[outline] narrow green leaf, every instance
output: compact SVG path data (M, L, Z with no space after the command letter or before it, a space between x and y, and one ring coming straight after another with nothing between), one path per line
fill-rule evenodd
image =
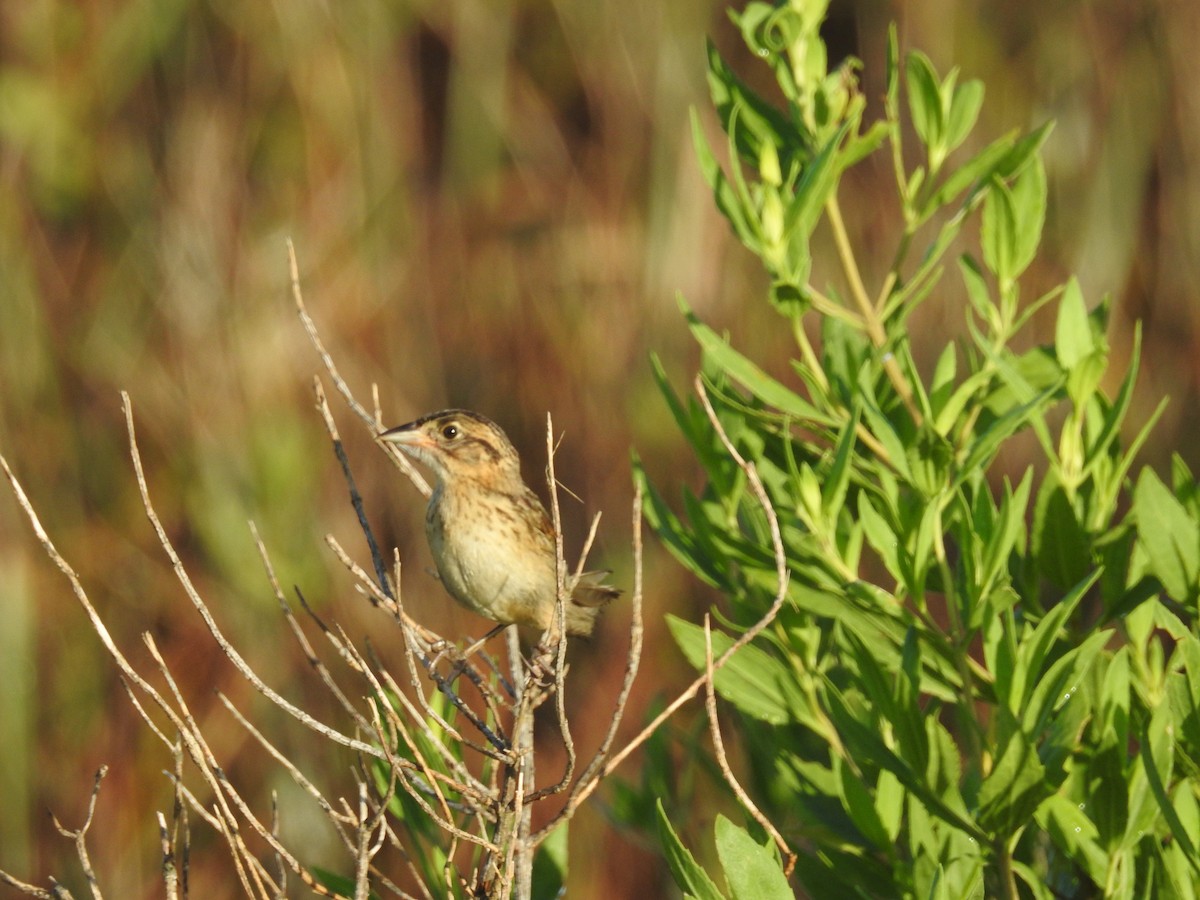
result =
M995 169L995 174L999 179L1008 180L1021 173L1027 164L1038 152L1054 126L1053 121L1048 121L1041 126L1019 140L998 164Z
M804 702L788 668L780 661L752 643L740 649L715 675L714 684L718 693L744 713L772 724L781 725L795 718L796 707ZM669 614L666 619L674 639L693 667L702 672L705 668L705 635L702 627ZM714 659L720 656L735 640L721 631L712 631L712 648Z
M1175 729L1168 707L1164 705L1157 709L1150 723L1150 733L1143 736L1141 759L1151 792L1172 835L1185 855L1200 874L1200 864L1197 860L1195 831L1191 833L1181 820L1172 801L1167 792L1174 766L1175 742Z
M888 571L898 581L903 581L897 536L885 518L881 515L865 492L858 494L858 506L859 520L862 525L868 542L879 555Z
M856 443L856 432L859 421L859 412L856 406L849 421L844 425L835 450L832 464L825 479L822 501L822 508L827 519L835 521L844 504L850 478Z
M908 54L906 62L906 85L910 111L914 128L921 140L929 150L931 156L944 145L945 127L939 80L928 57L919 51L913 51Z
M643 512L647 522L677 560L686 568L712 587L721 587L725 582L725 575L718 563L706 554L702 553L691 530L684 525L650 483L644 471L635 459L635 477L643 486L644 493Z
M835 424L833 419L768 375L754 363L733 348L710 328L699 321L680 297L679 302L687 318L692 332L710 361L766 404L788 415L806 422L827 426Z
M1129 783L1129 813L1121 846L1128 849L1136 846L1146 834L1154 830L1160 815L1165 815L1160 797L1165 793L1164 785L1171 782L1175 759L1175 737L1168 704L1162 704L1157 707L1140 733L1141 747Z
M739 194L730 183L712 151L705 135L696 110L692 107L690 115L694 148L702 175L712 191L719 211L726 217L739 240L752 251L756 251L761 242L753 216L746 208Z
M960 146L975 125L984 98L985 88L980 80L971 80L959 86L954 90L946 128L946 152L948 153Z
M1085 302L1076 277L1072 276L1061 299L1056 325L1055 342L1055 352L1062 369L1069 371L1073 369L1085 358L1091 355L1096 348Z
M841 758L835 755L833 759L834 768L839 777L840 794L843 807L868 843L880 850L889 851L894 845L894 838L890 836L881 819L869 791L850 766L842 762Z
M1098 579L1100 572L1095 570L1079 583L1057 604L1045 615L1032 632L1021 640L1018 647L1017 663L1012 677L1013 695L1020 703L1011 709L1019 718L1037 684L1051 650L1059 639L1061 630L1086 592Z
M660 799L656 802L658 832L667 862L677 886L688 895L703 900L726 900L724 895L679 839L668 819Z
M938 359L930 386L929 397L932 411L935 415L940 412L953 391L957 360L955 343L951 342L947 344Z
M1013 860L1012 865L1014 873L1023 880L1035 900L1057 900L1056 895L1045 883L1045 876L1040 868L1036 870L1032 867L1018 860ZM960 896L968 896L964 894Z
M997 166L1011 151L1015 142L1015 132L995 140L969 160L948 174L933 195L927 205L922 211L921 221L925 220L935 212L954 200L960 193L975 184L984 185L988 183Z
M990 465L992 459L1002 443L1027 424L1036 422L1037 418L1053 399L1056 389L1052 387L1041 392L1025 403L1011 408L988 426L971 444L965 458L959 466L959 470L964 476Z
M1065 490L1052 474L1043 481L1037 500L1031 537L1031 543L1037 571L1055 586L1064 589L1077 583L1093 567L1092 542L1083 523L1081 523Z
M1134 494L1133 511L1137 521L1139 546L1149 559L1151 572L1158 578L1169 595L1180 602L1185 602L1195 595L1200 564L1200 526L1153 471L1148 468L1141 472Z
M553 830L543 843L539 845L534 857L532 873L531 892L532 900L553 900L562 894L567 875L568 849L568 822L563 822Z
M899 48L898 34L895 22L889 23L885 68L886 91L885 96L888 119L893 121L898 118L898 108L900 55Z
M1108 857L1098 840L1099 835L1095 824L1077 802L1062 794L1058 794L1047 799L1038 810L1037 817L1050 836L1054 844L1079 865L1097 886L1104 883L1108 867Z
M849 132L848 124L842 127L804 168L803 173L795 188L793 199L789 204L784 221L784 232L790 236L794 230L799 229L798 237L806 240L816 227L825 204L836 185L842 167L839 157L838 148Z
M1046 213L1047 191L1045 169L1040 157L1035 155L1013 184L1012 195L1016 225L1013 263L1014 267L1013 278L1025 270L1033 260L1040 242Z
M794 893L790 887L778 861L772 851L762 846L744 829L736 825L722 815L718 815L715 827L717 852L733 897L737 900L794 900Z
M1029 467L1015 491L1006 481L1004 494L996 518L995 526L987 538L980 575L980 586L987 588L1004 573L1016 542L1024 528L1026 511L1032 487L1032 467Z
M892 424L879 407L871 381L871 366L865 363L858 373L858 385L862 402L861 409L865 419L866 426L883 446L888 455L888 461L899 474L911 484L912 474L908 461L907 447L898 434Z
M1112 640L1113 634L1110 629L1101 629L1092 633L1079 644L1054 661L1037 680L1021 715L1022 724L1028 734L1040 734L1056 711L1061 715L1064 706L1070 706L1074 717L1076 708L1092 704L1091 693L1083 685L1090 669L1096 662L1108 642Z
M1107 450L1119 432L1130 405L1140 365L1141 337L1141 327L1139 322L1134 329L1133 343L1128 364L1127 373L1112 404L1106 411L1102 428L1090 442L1087 451L1087 461L1082 474L1085 478L1093 472L1101 461L1107 457ZM1112 483L1109 487L1110 495L1115 496L1120 486Z
M885 769L880 771L875 792L875 803L879 818L887 836L890 845L894 845L899 834L903 818L904 802L906 795L904 788L893 773Z
M806 156L806 137L796 129L792 122L775 107L747 87L724 61L711 40L707 42L708 62L708 82L712 101L723 128L736 141L736 154L754 166L758 162L762 144L769 142L793 155ZM791 164L791 159L783 159L785 171Z
M985 263L1003 285L1016 277L1015 263L1017 239L1017 222L1012 194L1008 187L997 178L993 178L989 191L984 201L981 231L981 242Z
M1044 768L1032 744L1019 726L1011 729L1009 739L1000 750L993 769L984 780L979 789L977 819L981 827L996 834L1009 834L1025 825L1041 801L1053 793L1053 788L1046 783Z

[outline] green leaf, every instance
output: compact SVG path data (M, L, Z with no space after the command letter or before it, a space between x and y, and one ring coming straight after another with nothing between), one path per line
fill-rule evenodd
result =
M796 185L793 200L789 203L784 223L785 234L790 235L799 227L799 237L806 239L811 235L817 224L825 203L836 186L841 170L838 149L850 129L847 123L823 146L818 154L804 167L802 176Z
M1020 877L1029 889L1034 900L1056 900L1056 896L1045 882L1045 876L1042 871L1017 860L1013 860L1012 865L1014 873Z
M894 120L898 118L899 71L899 61L900 55L898 34L895 22L889 23L885 63L885 80L886 84L885 101L888 118Z
M317 883L326 888L334 894L346 897L354 896L356 892L356 884L354 879L319 867L312 867L312 872ZM379 900L379 895L372 890L369 894L370 900Z
M981 239L983 254L985 263L1003 285L1016 277L1017 220L1012 194L1008 187L997 178L993 178L983 208Z
M1040 242L1045 218L1047 199L1047 189L1045 171L1040 156L1034 156L1030 163L1018 177L1012 188L1012 196L1016 225L1016 232L1014 246L1014 278L1025 270L1033 260Z
M863 527L867 541L879 555L889 573L898 581L903 581L903 570L900 559L900 552L896 534L889 523L875 507L866 492L860 492L858 496L858 518Z
M756 253L761 243L756 224L737 191L727 178L710 147L695 109L693 108L690 115L691 120L693 143L701 173L712 192L718 208L729 222L735 234L744 245Z
M1007 742L1000 750L993 768L979 788L977 820L982 828L999 835L1010 834L1025 825L1043 799L1054 792L1046 782L1044 769L1035 749L1019 726L1011 728Z
M1138 755L1138 764L1134 768L1129 783L1129 812L1122 843L1124 848L1131 848L1141 841L1144 835L1155 830L1158 817L1164 814L1163 806L1171 807L1166 799L1164 785L1170 783L1175 761L1174 729L1171 722L1170 709L1167 704L1161 704L1154 711L1148 723L1144 724L1140 737L1141 746Z
M1108 857L1100 845L1096 826L1080 807L1084 805L1076 802L1061 793L1047 799L1038 810L1037 817L1050 836L1053 843L1078 864L1097 886L1104 883L1108 867Z
M744 829L739 827L722 815L718 815L715 827L717 853L722 865L728 885L735 900L794 900L794 893L790 887L777 859L771 851L761 845Z
M953 392L957 361L955 344L952 342L947 344L940 356L936 365L929 393L932 411L935 415L940 412ZM943 437L945 432L939 432Z
M913 51L908 54L906 62L906 85L911 117L915 130L932 155L943 146L945 127L939 80L928 57L919 51Z
M678 838L666 815L661 799L656 803L658 832L667 862L677 886L687 895L703 900L727 900L723 894Z
M1200 564L1200 531L1195 520L1153 471L1147 468L1142 471L1134 493L1133 510L1138 529L1138 544L1149 560L1149 568L1172 598L1184 603L1195 595Z
M1096 348L1085 302L1076 277L1072 276L1061 299L1056 325L1055 342L1055 350L1059 363L1064 370L1071 371L1085 358L1091 355Z
M539 845L534 857L532 874L531 897L535 900L553 900L561 895L567 877L568 845L568 822L564 821L553 830L545 840Z
M960 479L987 467L1003 442L1029 423L1036 423L1037 418L1052 400L1055 392L1055 388L1049 388L1032 397L1028 402L1010 408L984 429L970 445L965 458L959 466Z
M1060 631L1084 595L1100 576L1099 570L1094 570L1045 615L1033 631L1019 643L1017 661L1012 678L1012 697L1019 704L1010 707L1015 715L1020 716L1038 685L1043 669L1052 649L1060 637Z
M883 769L879 774L875 792L875 803L880 822L884 829L890 845L894 845L899 834L903 817L905 790L893 773Z
M911 483L912 473L908 463L907 447L888 418L880 408L871 383L871 366L865 363L859 372L857 383L861 400L861 408L867 428L877 439L887 453L888 461L900 476Z
M1036 559L1037 571L1057 588L1066 588L1077 583L1093 566L1091 539L1078 517L1064 488L1051 474L1043 483L1037 499L1032 532L1032 549Z
M737 151L741 158L754 165L758 164L763 143L770 143L792 156L807 157L805 138L779 110L749 89L730 69L710 39L707 43L708 63L708 80L711 98L723 128L736 142ZM785 171L792 165L792 159L785 157L781 162Z
M828 520L835 521L844 504L850 478L856 443L856 432L859 421L858 409L856 407L850 419L844 426L835 450L832 464L824 480L825 486L822 495L822 509Z
M748 390L762 402L788 415L807 422L828 426L836 424L833 419L768 375L754 363L733 348L710 328L699 321L680 296L679 303L687 318L693 334L702 347L707 359Z
M985 183L989 181L999 163L1007 157L1014 145L1016 133L1006 135L994 141L969 160L949 173L931 198L929 203L922 212L921 221L925 220L936 211L950 202L966 189L977 183ZM969 200L974 196L974 191Z
M723 667L715 672L714 683L717 692L745 714L772 724L781 725L796 718L797 709L804 701L788 668L776 658L753 644L748 644L737 651ZM702 627L669 614L666 619L674 639L690 663L699 671L705 671L705 635ZM735 640L723 632L712 631L712 650L715 661Z
M1164 705L1156 709L1150 723L1151 734L1143 734L1143 751L1141 755L1145 773L1151 792L1172 835L1185 855L1200 872L1200 865L1196 860L1195 832L1190 832L1182 821L1167 791L1167 786L1170 782L1174 763L1175 741L1174 727L1168 707Z
M1009 180L1022 172L1025 167L1037 154L1054 126L1053 121L1049 121L1019 140L996 166L995 175L1000 179Z
M983 101L985 90L983 83L977 80L971 80L957 87L954 92L946 125L946 149L947 153L958 147L965 139L975 124Z
M979 575L979 584L986 589L999 579L1007 566L1009 558L1024 527L1026 511L1032 486L1032 468L1028 468L1015 492L1007 481L1002 499L992 530L985 537L984 555Z
M711 555L703 552L695 533L678 518L651 484L644 471L635 460L635 477L644 487L643 513L648 523L668 549L683 566L712 586L719 587L725 583L725 573L719 560L714 560Z

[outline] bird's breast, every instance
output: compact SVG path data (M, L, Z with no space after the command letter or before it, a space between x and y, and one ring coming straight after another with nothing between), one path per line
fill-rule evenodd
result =
M426 516L427 537L440 576L447 591L463 605L495 621L544 627L555 598L555 575L552 548L549 555L529 522L516 513L507 495L461 497L450 491L440 491L432 497Z

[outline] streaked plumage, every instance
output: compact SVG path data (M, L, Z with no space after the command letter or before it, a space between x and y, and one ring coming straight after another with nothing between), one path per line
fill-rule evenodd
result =
M552 625L556 601L555 546L552 524L542 503L522 480L518 454L500 427L483 415L460 409L440 411L384 432L382 437L428 467L437 479L426 514L426 535L442 582L453 598L466 607L494 621L543 632ZM618 590L602 583L603 573L586 573L573 586L564 612L568 634L590 635L599 610L620 594Z

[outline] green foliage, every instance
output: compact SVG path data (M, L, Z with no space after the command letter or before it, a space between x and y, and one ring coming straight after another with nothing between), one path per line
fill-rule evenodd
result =
M793 894L779 867L779 859L770 844L762 845L745 830L722 816L717 817L715 831L717 852L728 890L722 892L679 839L659 801L657 805L657 822L660 836L673 877L687 896L705 900L790 900Z
M818 29L827 4L799 0L777 6L755 2L732 16L750 47L773 70L785 103L778 109L752 92L710 46L708 82L727 142L724 165L693 118L700 167L735 234L760 259L774 282L768 300L797 338L792 378L774 375L682 307L703 354L703 378L722 430L757 471L777 516L790 580L781 612L714 680L753 738L744 749L765 810L800 854L795 876L811 896L1036 897L1194 895L1200 880L1200 646L1196 609L1200 586L1200 493L1181 459L1169 484L1133 462L1158 412L1123 446L1141 345L1112 397L1100 389L1109 367L1106 300L1091 310L1075 278L1031 302L1021 298L1021 277L1036 257L1048 200L1039 150L1050 128L1001 138L970 154L985 87L937 69L918 51L901 60L894 30L889 43L885 119L867 126L852 59L831 72ZM659 372L668 406L708 477L702 493L685 495L681 515L648 485L645 514L679 562L725 595L711 649L718 655L767 612L779 588L767 518L698 402L678 396ZM838 204L841 174L875 152L891 153L900 213L893 266L876 290L868 293ZM672 830L659 806L659 832L676 882L690 897L788 896L777 855L725 820L718 821L716 848L728 893L702 869ZM945 254L975 238L978 249L957 259L966 337L946 347L926 377L910 349L907 318L929 296L956 290L945 274ZM827 222L843 272L846 295L812 283L812 236ZM1032 434L1046 461L1012 477L998 463L1019 434ZM703 671L706 641L701 627L671 618L670 631L691 664ZM1053 345L1022 349L1023 331L1037 309L1057 304Z

